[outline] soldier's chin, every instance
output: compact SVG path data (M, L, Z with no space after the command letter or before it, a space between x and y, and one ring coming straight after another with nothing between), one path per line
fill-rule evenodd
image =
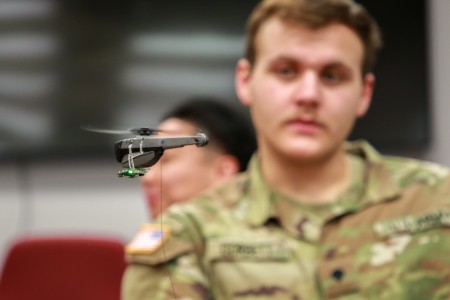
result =
M298 163L305 164L312 164L319 163L326 160L330 156L328 152L324 149L320 147L311 146L307 147L308 146L299 146L288 149L286 155L292 160Z

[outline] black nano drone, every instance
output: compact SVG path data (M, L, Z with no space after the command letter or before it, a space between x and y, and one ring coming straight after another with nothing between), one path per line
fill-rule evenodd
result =
M117 141L114 146L116 160L125 168L118 172L118 176L132 178L145 175L149 168L158 162L166 149L178 148L188 145L195 145L198 147L202 147L208 144L208 138L206 134L200 132L193 136L165 137L154 135L159 132L165 132L158 129L147 128L143 127L124 130L106 130L89 127L82 127L88 131L112 134L137 134L138 136Z

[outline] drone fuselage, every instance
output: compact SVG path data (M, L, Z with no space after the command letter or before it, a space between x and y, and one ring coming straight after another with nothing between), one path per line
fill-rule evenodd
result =
M148 168L157 163L164 153L164 150L169 149L182 147L188 145L194 145L202 147L208 144L208 137L203 133L199 133L195 136L166 137L150 136L140 136L121 140L115 143L115 150L116 160L124 167L133 168Z

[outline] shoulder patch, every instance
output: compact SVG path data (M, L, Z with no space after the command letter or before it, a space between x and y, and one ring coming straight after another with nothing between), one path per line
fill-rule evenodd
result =
M125 248L126 253L131 254L148 254L153 253L161 247L166 241L169 237L171 230L169 226L160 224L143 224L138 232L129 244Z

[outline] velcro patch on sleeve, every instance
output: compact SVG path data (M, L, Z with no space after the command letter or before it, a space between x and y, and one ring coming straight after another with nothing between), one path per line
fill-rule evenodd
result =
M147 254L156 252L166 241L169 237L171 231L169 226L160 224L143 224L138 232L132 240L126 247L125 249L128 254Z

